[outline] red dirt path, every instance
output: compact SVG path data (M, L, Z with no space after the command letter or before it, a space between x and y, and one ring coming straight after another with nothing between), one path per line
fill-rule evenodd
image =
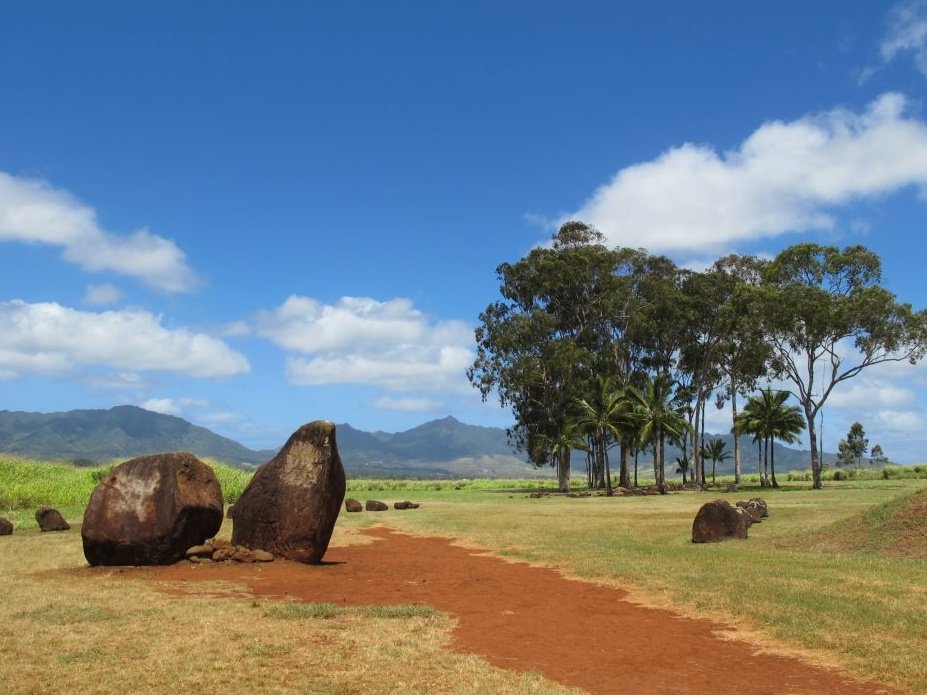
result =
M833 694L864 695L891 691L877 684L852 682L838 673L811 665L794 658L758 653L746 642L720 639L715 633L726 629L722 624L681 617L669 611L641 607L623 600L625 591L565 578L555 570L506 561L453 545L449 539L411 536L378 527L365 532L378 540L372 544L330 548L321 567L283 561L262 565L215 564L194 566L188 563L143 570L150 579L181 582L225 580L247 585L252 594L345 605L426 604L457 617L452 646L456 651L477 654L496 666L521 671L533 670L554 681L596 693L646 694L667 693Z

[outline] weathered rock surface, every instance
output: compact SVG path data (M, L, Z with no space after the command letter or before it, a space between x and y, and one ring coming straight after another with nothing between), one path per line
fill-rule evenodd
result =
M762 511L762 517L768 517L768 504L764 499L760 498L752 498L748 501L748 505L758 506Z
M92 494L83 518L82 535L85 557L91 565L156 565L171 564L181 559L190 547L201 544L219 531L223 516L223 500L220 485L212 469L189 452L176 452L136 458L119 465L97 485Z
M363 511L363 506L357 499L349 498L345 500L345 507L347 512L351 513L355 513Z
M420 505L418 503L414 503L408 500L403 501L399 501L394 503L394 509L399 510L417 509Z
M234 507L232 544L263 549L288 559L308 563L320 563L326 551L345 495L345 474L337 449L334 424L326 421L316 421L305 425L295 432L276 456L259 468Z
M727 501L720 499L705 504L699 509L693 522L692 533L692 539L693 543L716 542L729 538L747 538L747 519L748 515L745 510L741 512Z
M388 510L388 505L382 501L372 500L367 500L365 506L366 510L375 512Z
M0 536L6 535L10 535L13 533L14 527L12 523L8 519L0 517Z
M41 531L60 531L69 530L70 526L58 511L53 508L43 506L38 508L35 513L35 517Z

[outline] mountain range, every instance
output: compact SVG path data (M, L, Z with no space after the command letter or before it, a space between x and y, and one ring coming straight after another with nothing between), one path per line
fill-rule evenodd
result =
M86 464L101 463L153 453L182 450L244 468L253 468L273 457L275 450L256 451L178 417L154 412L133 406L118 406L105 410L78 410L54 413L0 411L0 452L41 459L66 459ZM504 429L466 424L447 416L399 433L366 432L345 424L338 425L336 431L339 452L348 475L377 477L458 478L487 477L551 477L551 469L534 469L512 452ZM810 466L809 452L775 445L776 471L806 469ZM744 470L750 472L756 471L757 449L747 438L742 438ZM667 471L672 476L679 450L668 446L666 451ZM574 467L577 475L584 465L584 452L575 452ZM729 460L718 465L718 473L731 473L734 464ZM652 462L647 456L640 456L639 465L646 471ZM725 435L728 451L732 446L732 435ZM825 454L825 461L833 461L833 454Z

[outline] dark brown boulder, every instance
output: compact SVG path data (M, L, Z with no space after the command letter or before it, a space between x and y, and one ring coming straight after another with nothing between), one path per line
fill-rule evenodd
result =
M232 544L263 549L287 559L308 563L319 563L325 554L344 498L346 483L344 470L337 449L334 424L326 421L316 421L305 425L295 432L276 456L260 467L235 505Z
M751 498L748 503L748 506L755 506L760 508L762 512L762 517L768 517L768 506L765 500L761 498Z
M35 513L35 517L41 531L62 531L69 530L70 526L56 509L42 506L38 508Z
M363 505L357 499L349 498L345 500L345 507L347 512L351 513L355 513L363 511Z
M420 505L418 503L414 503L409 500L394 502L394 509L399 510L417 509Z
M12 523L8 519L0 517L0 536L6 535L10 535L13 533L14 527Z
M716 542L732 537L737 538L747 538L747 519L748 515L745 510L741 512L727 501L719 499L705 504L700 508L693 522L692 533L692 539L693 543Z
M388 505L383 502L375 500L367 500L365 506L366 510L375 512L384 511L388 511Z
M85 557L91 565L160 565L171 564L183 558L187 550L214 536L221 527L223 515L223 499L220 485L212 469L189 452L175 452L137 458L119 465L97 485L92 494L83 518L82 535Z

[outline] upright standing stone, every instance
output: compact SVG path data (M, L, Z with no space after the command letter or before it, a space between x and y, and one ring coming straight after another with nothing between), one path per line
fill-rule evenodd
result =
M35 513L35 517L41 531L62 531L69 530L70 526L59 512L53 508L43 506L38 508Z
M97 485L92 494L83 518L82 537L85 557L91 565L156 565L171 564L183 558L186 550L214 536L220 529L223 517L223 498L219 483L212 469L189 452L176 452L136 458L119 465Z
M326 551L346 492L345 474L337 449L334 424L327 421L316 421L305 425L295 432L276 456L259 468L234 507L232 543L252 548L260 548L287 559L308 563L320 563Z

